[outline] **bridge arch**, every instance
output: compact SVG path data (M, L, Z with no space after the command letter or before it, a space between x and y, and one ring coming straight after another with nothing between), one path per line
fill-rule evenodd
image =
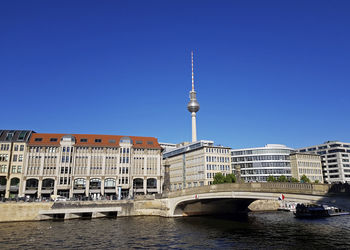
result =
M250 203L256 200L277 200L283 192L286 201L291 201L301 203L314 203L321 202L324 204L330 204L332 198L327 196L329 186L324 184L305 184L283 183L235 183L233 184L223 184L199 187L170 192L167 194L169 213L168 211L169 216L181 216L201 214L218 213L230 211L242 211L246 210ZM350 199L348 203L350 204Z

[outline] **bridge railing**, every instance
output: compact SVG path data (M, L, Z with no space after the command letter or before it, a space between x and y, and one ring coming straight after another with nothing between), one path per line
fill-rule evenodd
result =
M330 185L324 184L297 183L280 182L268 182L264 183L229 183L189 188L170 192L162 194L164 198L168 197L171 198L181 196L198 194L205 193L234 191L239 192L258 192L281 193L306 194L319 195L326 195L330 189Z

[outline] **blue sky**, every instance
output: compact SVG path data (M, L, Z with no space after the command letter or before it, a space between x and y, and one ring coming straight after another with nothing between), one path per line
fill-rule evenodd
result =
M268 143L282 143L294 148L318 144L328 140L350 141L349 89L350 75L350 1L182 1L0 1L0 76L2 112L0 127L4 129L32 129L38 132L59 133L79 133L153 136L164 142L178 142L191 140L191 117L186 107L191 86L190 51L195 50L195 87L201 108L197 115L197 127L198 139L208 139L220 144L236 148L262 146Z

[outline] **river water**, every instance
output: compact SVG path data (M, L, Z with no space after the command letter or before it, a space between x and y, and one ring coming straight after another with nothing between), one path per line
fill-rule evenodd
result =
M290 212L256 212L234 217L196 217L174 218L148 217L122 217L115 219L101 219L33 222L7 223L0 223L0 249L55 249L59 248L74 249L126 249L133 248L146 249L150 248L155 249L181 248L192 249L233 249L303 249L307 248L314 249L350 249L350 216L343 216L313 220L297 219Z

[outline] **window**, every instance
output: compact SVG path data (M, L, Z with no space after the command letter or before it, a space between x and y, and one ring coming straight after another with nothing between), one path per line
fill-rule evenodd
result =
M17 160L17 155L13 155L13 162L16 162Z
M42 141L42 138L35 138L34 142L35 141L38 142Z
M115 139L111 139L110 138L109 143L114 143L112 144L116 143L116 140Z
M137 139L136 144L142 144L143 142L139 140L138 141Z
M147 144L152 145L153 143L153 141L147 141Z
M84 138L80 139L80 142L88 142L88 140L89 139Z
M24 145L20 145L20 151L24 151Z
M101 143L102 141L102 139L95 139L96 144L97 143Z
M14 132L15 131L12 131L8 132L5 140L8 141L9 141L13 138Z
M59 139L56 138L50 138L50 142L55 142Z
M25 136L27 133L27 131L21 131L18 137L18 140L24 140Z
M17 173L21 173L22 171L22 166L18 166L17 169Z
M0 172L2 173L6 173L7 171L7 166L5 165L1 165L0 168Z
M19 162L23 162L23 155L19 155L18 160Z
M14 147L14 151L18 151L18 147L19 149L18 145L15 145Z
M12 171L10 172L15 173L16 173L16 166L12 166Z

